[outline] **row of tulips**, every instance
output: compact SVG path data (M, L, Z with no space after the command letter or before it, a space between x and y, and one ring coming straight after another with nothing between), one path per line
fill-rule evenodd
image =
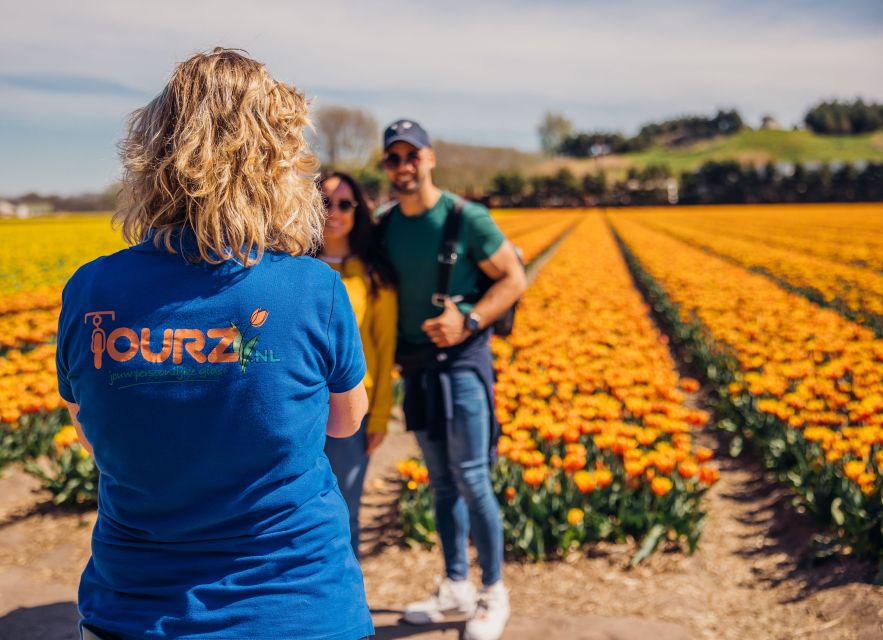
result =
M9 462L40 456L49 450L53 436L67 418L67 411L63 401L58 394L55 366L55 345L44 345L26 352L13 350L0 357L0 468Z
M28 349L54 340L57 332L58 317L60 310L60 306L56 306L44 309L32 309L0 315L0 356L9 350L20 349Z
M511 555L538 558L557 555L602 539L640 541L633 561L640 561L667 539L694 550L704 518L700 497L720 477L711 450L695 445L694 434L709 420L706 412L687 406L687 394L698 389L697 381L678 377L664 337L656 329L611 236L600 217L589 214L560 246L525 295L513 334L506 340L495 339L493 347L497 372L496 412L503 429L492 479L502 512L506 545ZM402 487L401 516L406 535L418 542L431 542L432 524L428 473L418 460L401 462Z
M694 229L754 241L766 246L789 249L848 265L868 267L883 272L883 209L879 203L847 204L826 203L822 204L778 205L757 205L747 207L743 205L673 208L647 208L641 210L651 215L654 220L687 223Z
M0 468L11 461L30 461L47 456L44 474L57 470L55 461L64 449L59 449L53 439L69 418L57 390L54 338L56 334L62 285L79 265L100 255L110 253L125 246L119 234L111 229L109 214L73 214L32 220L0 222L0 242L4 248L0 258Z
M612 221L638 280L644 285L657 311L662 314L716 387L727 425L738 434L734 442L734 454L746 438L755 444L767 464L801 496L807 508L832 523L835 531L859 553L883 558L883 502L881 498L883 459L883 342L869 330L776 285L769 280L633 221L629 215L616 215Z
M43 486L54 494L53 502L57 505L74 504L93 504L97 501L98 485L98 470L93 458L79 441L75 428L69 424L63 426L53 435L50 446L42 458L25 460L25 469L41 480Z
M97 470L90 455L78 442L74 428L67 423L70 418L64 403L58 393L55 365L55 345L46 344L27 351L11 350L0 358L0 469L12 462L24 463L26 470L40 479L44 487L53 492L55 504L90 503L97 499Z
M525 213L496 213L494 217L500 228L504 233L521 251L523 260L528 263L537 258L557 240L563 236L582 218L584 214L570 212L566 213L537 210L530 210Z
M57 216L20 221L0 221L0 246L4 247L0 255L0 295L4 298L10 294L17 294L45 288L60 288L77 267L89 260L124 248L125 244L119 233L111 227L109 214L71 214L64 216ZM0 302L1 311L4 303Z
M711 227L702 214L692 210L691 215L681 211L669 212L651 211L644 215L633 214L630 218L656 230L660 230L682 241L733 261L739 265L771 277L780 285L805 296L818 303L835 308L849 318L873 328L883 338L883 273L875 269L849 264L794 248L768 245L755 237L745 238L734 234L745 232L740 228L734 229L725 224ZM875 211L867 210L868 220L883 213L883 205ZM777 210L773 207L767 212L768 218L775 220Z
M77 441L74 429L68 424L69 416L57 389L54 342L63 284L78 266L98 256L113 252L126 246L118 233L112 230L108 214L73 214L66 216L23 221L0 221L0 242L4 248L0 258L0 468L12 461L23 462L27 471L38 476L53 493L57 504L91 502L97 498L97 471L90 455Z

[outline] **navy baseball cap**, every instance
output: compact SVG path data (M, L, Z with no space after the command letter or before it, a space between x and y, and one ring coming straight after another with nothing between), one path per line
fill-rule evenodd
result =
M426 147L431 147L429 136L419 123L413 120L405 119L400 119L389 125L384 132L383 141L383 147L386 149L395 142L402 141L410 144L418 149Z

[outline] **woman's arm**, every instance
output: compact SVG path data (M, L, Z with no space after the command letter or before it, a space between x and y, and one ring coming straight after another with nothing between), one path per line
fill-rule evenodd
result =
M369 454L380 445L386 432L392 409L393 383L392 376L396 343L397 295L395 290L384 287L379 290L377 296L371 302L371 338L374 344L376 359L376 371L372 372L373 376L372 398L370 398L370 414L366 429L368 436L367 454Z
M371 414L368 419L368 433L386 432L386 428L392 409L392 370L395 365L396 337L396 316L398 312L398 303L395 290L385 287L380 289L372 302L371 315L371 338L374 343L375 360L373 373L374 384L371 394Z
M88 441L78 420L79 406L78 404L72 402L66 401L67 407L71 417L72 423L76 430L79 442L89 453L91 456L93 453L92 446Z
M368 399L364 384L360 382L356 387L346 392L329 394L329 415L326 430L328 436L336 438L346 438L357 432L368 410Z

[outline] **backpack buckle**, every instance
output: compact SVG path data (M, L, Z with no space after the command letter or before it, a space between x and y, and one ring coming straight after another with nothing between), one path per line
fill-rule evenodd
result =
M458 260L458 256L457 252L452 250L453 251L446 251L438 255L438 262L441 264L451 265L455 265Z
M464 296L461 295L451 296L439 293L434 293L431 298L432 304L437 307L444 308L446 300L450 300L452 302L456 304L464 300Z

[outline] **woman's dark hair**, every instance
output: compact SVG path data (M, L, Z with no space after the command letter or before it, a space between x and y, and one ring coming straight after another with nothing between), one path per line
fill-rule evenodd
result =
M376 295L379 287L396 285L394 271L384 251L376 232L376 226L373 220L373 212L359 183L349 174L338 171L328 171L321 174L316 182L319 188L329 179L337 178L349 186L355 199L354 224L348 235L348 240L352 254L359 258L365 266L369 281L372 295Z

